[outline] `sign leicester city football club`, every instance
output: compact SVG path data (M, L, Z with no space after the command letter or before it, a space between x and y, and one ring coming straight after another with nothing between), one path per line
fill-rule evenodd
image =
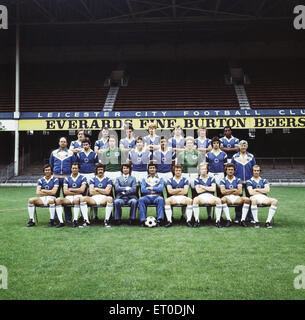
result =
M89 130L100 130L104 127L108 127L115 130L122 130L128 122L136 129L147 129L148 125L152 123L156 124L158 129L162 129L166 130L173 129L175 125L179 124L183 129L195 129L201 126L204 126L210 129L221 129L228 125L235 129L244 129L289 128L300 129L305 128L305 109L282 109L244 110L239 109L235 110L204 110L148 111L134 111L94 112L83 111L73 112L29 112L21 113L18 123L18 131L25 131L29 130L38 131L78 130L80 129ZM5 113L7 114L0 114L0 119L6 119L13 118L13 114Z

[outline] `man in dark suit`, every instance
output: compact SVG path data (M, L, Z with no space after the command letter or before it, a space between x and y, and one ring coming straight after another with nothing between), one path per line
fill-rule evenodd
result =
M131 166L128 164L122 164L121 169L122 173L120 177L116 178L115 184L115 188L116 196L114 202L115 216L115 220L119 226L120 223L121 225L122 207L124 205L130 205L130 212L129 225L134 225L136 217L136 212L138 204L137 191L137 185L136 178L131 175Z

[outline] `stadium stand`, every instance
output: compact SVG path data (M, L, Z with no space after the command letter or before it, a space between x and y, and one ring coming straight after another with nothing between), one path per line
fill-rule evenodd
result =
M244 64L244 68L250 79L251 84L245 84L246 92L252 109L275 108L305 108L305 82L304 78L305 62L304 60L284 60L258 61L246 62Z
M106 78L111 71L111 66L108 64L92 64L88 63L66 64L57 64L29 65L21 66L21 75L20 110L23 112L46 111L79 111L80 106L82 111L97 111L102 110L109 88L104 86L104 82Z
M13 66L11 65L5 64L7 65L1 65L0 80L0 112L14 112L15 108L15 94L14 77Z
M164 62L145 62L134 64L129 64L128 69L129 81L128 86L120 88L119 93L114 106L114 110L139 110L148 108L152 110L177 109L181 110L202 108L207 109L239 109L239 105L233 85L225 85L224 76L227 71L227 65L225 61L204 63L192 61L184 63Z

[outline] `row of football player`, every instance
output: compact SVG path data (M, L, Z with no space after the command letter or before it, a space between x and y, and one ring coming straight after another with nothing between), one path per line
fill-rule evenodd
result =
M228 154L228 157L231 158L233 154L239 152L239 139L232 136L232 131L231 127L227 126L224 129L224 136L220 140L221 144L220 149ZM143 149L150 151L161 150L161 137L156 134L156 124L151 124L148 128L148 135L143 137ZM185 149L185 141L183 135L183 131L180 125L176 125L174 128L172 137L168 139L168 145L175 151L176 155ZM197 131L198 137L194 141L195 149L203 153L208 152L212 150L211 139L207 138L207 129L204 127L199 127ZM119 148L126 154L136 147L136 139L134 135L134 130L132 126L128 126L125 130L125 138L122 138L119 143ZM101 138L94 143L94 151L99 154L101 154L110 147L109 138L109 129L104 127L101 131ZM76 153L82 150L82 141L85 137L85 131L80 129L77 133L77 140L71 142L70 146L70 150Z
M240 143L240 152L235 153L230 160L225 152L220 150L222 143L218 137L214 137L211 141L207 149L211 148L211 151L207 152L196 149L195 139L189 136L185 138L185 148L176 156L174 149L168 147L168 143L166 139L161 137L161 148L152 152L145 150L143 138L139 137L136 140L136 147L128 152L127 157L123 157L121 149L116 147L116 141L115 137L109 137L109 148L99 152L100 156L95 152L90 148L91 144L89 138L83 138L81 144L82 149L76 148L72 151L67 151L67 143L66 139L62 137L59 142L60 148L52 151L49 162L53 169L54 175L61 179L66 175L71 173L70 168L72 162L77 161L80 163L80 172L84 175L94 173L94 165L99 162L106 164L106 171L113 174L110 176L116 178L119 174L121 163L129 162L132 166L134 174L141 180L147 169L147 164L153 160L158 166L158 172L163 177L168 179L171 175L171 168L174 163L183 164L183 173L195 173L195 176L190 176L190 179L196 178L197 164L206 161L210 166L210 172L214 174L218 180L222 178L223 168L224 164L231 161L236 164L237 168L236 175L245 183L252 175L251 168L256 163L253 155L247 152L248 144L243 139ZM151 145L152 149L157 146Z
M173 170L174 176L165 183L163 179L158 176L156 164L152 163L148 164L147 176L141 180L141 198L137 197L137 180L132 174L131 167L128 163L121 166L121 176L116 179L114 185L116 194L115 199L111 196L113 184L112 180L105 176L105 168L104 164L98 164L95 169L95 176L89 180L89 196L83 196L86 190L87 180L83 175L79 174L79 163L73 163L71 168L72 174L64 179L63 186L64 197L55 197L59 187L59 180L52 175L52 169L50 165L44 165L44 177L38 180L36 193L38 197L28 199L28 210L30 218L27 227L35 226L34 215L36 206L44 205L49 206L50 216L50 227L55 225L55 213L59 221L56 227L64 227L63 216L63 205L74 205L74 215L72 226L76 228L80 211L85 221L82 227L90 225L88 214L88 206L105 205L105 226L110 227L109 221L114 207L114 218L120 224L123 204L130 206L130 224L134 224L136 217L136 211L138 206L141 226L145 226L147 206L151 204L156 206L157 212L157 227L163 220L165 211L167 220L166 227L170 227L172 223L172 210L170 206L180 204L186 206L187 226L192 227L199 227L199 205L215 206L216 220L216 227L221 228L221 214L223 210L227 220L226 227L230 227L232 223L228 205L237 205L242 206L241 226L247 227L245 220L250 207L254 218L255 226L259 228L257 204L270 206L266 223L266 228L271 228L271 221L277 209L277 200L266 195L271 190L268 181L260 177L260 169L258 165L253 166L253 177L246 184L250 197L242 197L242 183L240 179L234 176L235 166L232 162L225 165L225 176L219 183L221 197L214 196L217 184L214 177L209 174L209 166L206 162L199 165L199 172L194 182L194 187L197 193L194 199L188 197L189 181L182 174L182 165L174 165ZM169 196L164 200L163 193L165 185ZM194 214L195 224L190 223Z

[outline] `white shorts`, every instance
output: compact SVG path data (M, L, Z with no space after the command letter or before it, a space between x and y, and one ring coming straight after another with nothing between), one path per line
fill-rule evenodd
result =
M157 176L158 174L159 178L163 178L164 182L166 182L172 178L173 176L172 172L163 173L157 172Z
M172 200L173 199L175 203L176 204L181 204L184 200L189 199L185 196L180 195L176 195L174 196L170 196Z
M76 195L69 195L64 198L68 200L72 203L70 204L73 204L74 200L75 200L82 197L82 195L78 194Z
M95 201L97 205L101 205L101 203L106 201L107 196L105 195L93 195L91 198Z
M251 201L252 199L257 200L259 205L263 204L263 202L267 201L269 198L265 195L261 194L259 195L255 195L251 197Z
M235 201L240 198L240 196L234 195L228 195L224 196L224 197L229 200L233 205Z
M208 193L202 193L204 194L200 194L198 197L201 203L209 203L213 201L214 201L214 196L212 194Z
M41 199L41 202L42 200L44 206L48 206L49 199L50 200L55 200L55 197L53 196L43 196L39 198Z
M90 181L90 180L95 177L95 174L93 173L79 173L82 175L86 178L88 185Z
M139 171L132 171L131 175L132 173L132 177L133 176L135 177L138 184L141 184L142 180L146 178L148 174L147 173L146 171L141 172Z
M182 173L182 177L186 178L187 179L189 183L191 188L194 188L194 183L195 179L199 178L198 177L198 173Z
M209 176L210 176L214 177L217 185L219 185L221 180L224 178L224 173L220 172L221 173L215 173L209 172Z

